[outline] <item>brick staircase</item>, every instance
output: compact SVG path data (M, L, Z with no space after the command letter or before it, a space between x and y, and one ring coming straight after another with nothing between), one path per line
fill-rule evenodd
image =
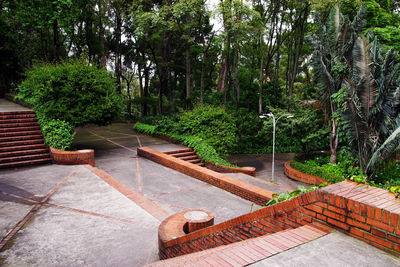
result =
M201 159L192 148L187 148L189 149L184 149L171 151L165 152L164 153L174 157L199 166L204 167L205 165L202 161Z
M331 228L316 222L305 225L288 229L254 238L247 238L243 241L236 243L230 243L210 249L204 250L194 253L156 262L147 266L236 266L244 266L272 256L284 251L329 234L334 230Z
M35 114L33 111L15 111L11 112L0 112L0 168L8 168L52 162L51 161L50 155L48 147L44 143L43 136Z

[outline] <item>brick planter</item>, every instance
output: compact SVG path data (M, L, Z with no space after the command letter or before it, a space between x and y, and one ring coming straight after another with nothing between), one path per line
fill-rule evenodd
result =
M171 216L166 219L160 224L158 232L159 252L160 259L164 259L167 258L164 252L167 247L166 243L174 239L185 236L186 234L214 225L214 216L211 212L199 209L193 209L177 213Z
M323 178L316 176L304 173L301 172L295 169L290 166L290 161L286 161L284 165L284 171L287 176L292 179L305 183L315 185L319 185L323 183L327 183Z
M50 147L51 158L52 158L53 163L59 164L62 165L83 165L88 164L92 166L95 166L94 150L93 149L89 149L73 151L65 151Z

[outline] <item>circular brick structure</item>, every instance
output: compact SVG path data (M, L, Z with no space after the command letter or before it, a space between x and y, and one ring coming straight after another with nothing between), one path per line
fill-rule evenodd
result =
M211 212L199 209L193 209L174 214L164 220L160 225L158 230L159 252L160 259L168 258L168 255L164 254L166 248L172 245L177 238L182 237L188 234L193 232L214 225L214 216Z
M184 218L188 220L187 225L184 230L187 230L184 232L190 233L200 229L202 229L213 225L214 221L214 215L210 212L203 210L192 210L185 213L184 214Z

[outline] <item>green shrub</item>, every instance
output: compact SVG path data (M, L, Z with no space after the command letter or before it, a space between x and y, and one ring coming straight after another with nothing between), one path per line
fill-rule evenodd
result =
M184 144L193 149L199 156L201 158L205 161L210 162L216 165L223 165L233 167L238 167L235 165L231 164L227 161L220 157L220 156L215 149L201 138L197 136L193 136L183 135L175 133L167 133L157 130L157 126L149 125L141 123L137 123L132 127L137 131L151 135L158 134L167 134L175 140Z
M119 114L121 107L121 100L116 91L115 82L105 70L90 66L82 62L66 62L56 65L47 64L34 67L26 73L26 78L19 87L18 98L33 105L36 112L40 114L47 119L59 119L67 122L76 127L91 123L102 125L110 123Z
M134 124L133 128L138 131L149 135L152 135L156 133L156 126L146 124L138 122L139 123Z
M70 149L75 135L74 129L72 125L67 122L59 120L53 120L46 121L48 120L39 120L41 125L44 138L46 144L55 148L63 150L67 150Z
M206 105L195 107L193 110L184 112L178 116L177 122L174 126L174 132L183 135L190 135L199 137L213 147L214 147L217 152L222 155L227 155L229 151L233 148L236 142L236 125L233 116L226 111L223 107L219 107Z

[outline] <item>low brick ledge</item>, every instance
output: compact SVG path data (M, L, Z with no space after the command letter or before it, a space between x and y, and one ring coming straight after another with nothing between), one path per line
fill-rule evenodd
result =
M324 179L318 176L311 175L309 174L303 173L291 167L291 161L288 161L284 163L284 172L289 178L308 184L315 185L319 185L325 183L327 183Z
M185 161L147 147L137 148L138 155L149 159L160 164L210 184L236 195L240 197L260 205L264 205L271 199L274 192L261 188L233 178L227 175L210 170Z
M168 241L184 236L189 233L214 225L214 216L211 212L199 209L192 209L183 211L170 216L163 221L160 225L158 229L158 236L159 252L164 251L165 245ZM208 215L206 218L201 220L193 220L185 217L185 215L191 212L202 212Z
M317 222L336 229L348 235L356 238L385 251L400 256L400 200L396 198L394 194L382 189L349 181L345 181L314 191L310 192L277 204L260 209L256 211L186 235L169 241L164 244L164 251L160 252L163 259L175 257L225 245L219 238L227 234L232 237L255 234L265 227L265 220L274 221L279 224L294 225L304 225ZM242 240L236 238L232 243Z
M256 168L248 166L239 168L222 165L216 165L213 163L205 161L205 167L211 170L222 173L242 173L255 177L256 175ZM155 136L172 143L180 143L171 137L171 136L163 134L155 134Z
M84 165L88 164L94 167L95 165L94 151L93 149L89 149L73 151L67 151L61 150L51 147L50 148L50 152L53 163L63 165Z

